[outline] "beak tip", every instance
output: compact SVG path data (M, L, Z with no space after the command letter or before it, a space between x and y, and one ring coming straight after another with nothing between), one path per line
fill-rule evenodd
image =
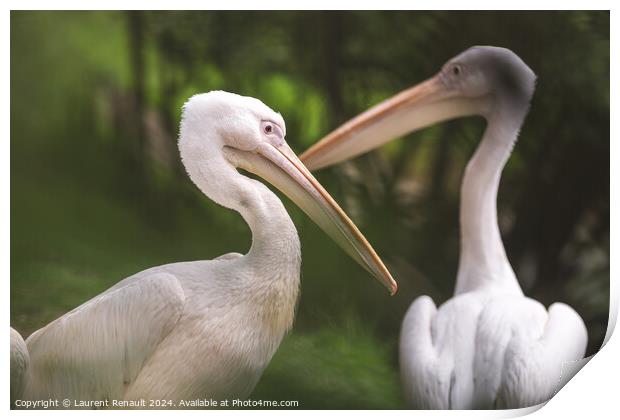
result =
M394 279L390 279L390 281L388 287L389 292L390 296L394 296L397 293L398 289L398 285Z

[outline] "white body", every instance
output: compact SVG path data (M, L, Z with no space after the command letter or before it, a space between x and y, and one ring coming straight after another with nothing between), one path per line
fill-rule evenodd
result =
M401 374L407 400L414 408L433 409L468 409L519 408L538 404L549 400L565 381L562 363L582 359L588 338L583 322L573 309L562 303L553 304L548 311L538 302L523 296L503 294L499 291L479 290L455 296L437 309L431 298L424 296L416 299L409 309L403 322L400 345Z
M31 361L30 376L22 399L35 400L51 398L85 400L116 400L161 399L177 401L182 399L247 397L275 352L284 334L292 324L299 279L299 271L272 269L271 273L256 273L251 264L251 256L234 255L229 258L173 264L152 268L130 277L31 335L26 341ZM295 249L296 236L290 238L291 249ZM273 287L259 287L271 283Z

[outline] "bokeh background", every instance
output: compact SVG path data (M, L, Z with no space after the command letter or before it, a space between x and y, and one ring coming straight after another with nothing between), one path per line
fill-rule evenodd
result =
M127 276L151 266L184 260L209 259L231 251L246 252L251 234L239 215L209 202L191 183L180 166L176 140L181 104L194 93L223 89L259 98L285 116L290 147L300 153L339 124L385 98L435 73L445 61L471 45L496 45L511 48L539 75L537 90L520 139L505 170L499 193L499 220L508 255L525 292L546 305L560 300L573 306L585 320L589 334L588 355L598 351L606 331L609 297L609 12L435 12L11 12L11 324L25 336ZM303 254L302 293L295 324L263 376L251 398L299 400L301 408L403 408L396 354L401 318L416 295L427 294L440 304L452 295L458 260L458 203L461 174L484 129L484 120L472 118L445 123L419 132L351 162L318 173L319 179L355 220L393 272L401 287L393 299L290 202L283 199L300 233Z

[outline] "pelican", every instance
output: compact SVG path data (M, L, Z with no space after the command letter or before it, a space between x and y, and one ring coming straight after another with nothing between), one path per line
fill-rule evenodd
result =
M206 196L222 206L239 212L252 231L252 244L247 254L230 253L212 260L175 263L151 268L131 276L32 334L24 343L19 334L11 330L12 397L14 406L24 406L24 402L54 398L75 401L141 402L159 401L157 408L183 408L183 404L194 399L245 398L250 394L293 321L300 280L300 243L296 229L279 198L262 183L237 171L238 167L262 177L287 195L351 256L394 294L398 286L368 242L337 204L297 158L285 141L286 128L282 117L257 99L219 91L193 96L184 106L178 144L182 161L191 179Z
M400 339L400 365L402 384L409 403L414 407L437 409L513 408L535 405L549 400L560 386L563 363L580 359L584 356L587 338L584 322L572 308L562 303L554 303L547 311L541 303L524 296L504 249L497 222L496 200L501 173L516 141L534 91L536 77L530 68L512 51L496 47L473 47L447 62L437 75L373 107L338 128L303 154L301 159L311 171L332 165L378 147L394 138L448 119L476 115L486 118L487 126L477 150L467 165L461 187L460 208L460 256L454 296L438 308L429 296L421 296L413 301L402 323Z

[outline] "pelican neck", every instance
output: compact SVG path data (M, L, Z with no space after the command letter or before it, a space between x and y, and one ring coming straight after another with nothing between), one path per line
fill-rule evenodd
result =
M527 111L527 105L523 111L504 104L498 104L487 117L487 127L479 146L467 165L461 188L460 211L460 225L461 231L460 256L455 295L485 288L497 289L507 293L522 294L518 281L508 260L502 240L497 218L497 195L502 171L510 155L518 136L523 119Z

